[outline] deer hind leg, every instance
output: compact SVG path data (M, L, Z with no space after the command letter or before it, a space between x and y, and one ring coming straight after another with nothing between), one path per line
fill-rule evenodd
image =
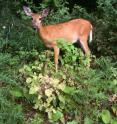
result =
M81 36L79 40L80 43L82 48L86 55L90 55L90 50L88 46L88 42L87 39L88 41L88 36Z
M80 38L80 43L82 47L82 48L84 51L86 55L87 59L86 67L89 69L91 60L90 57L90 50L88 46L88 40L87 42L88 38L88 35L87 37L85 36Z
M54 60L56 72L58 71L58 62L59 52L59 48L56 46L54 46Z

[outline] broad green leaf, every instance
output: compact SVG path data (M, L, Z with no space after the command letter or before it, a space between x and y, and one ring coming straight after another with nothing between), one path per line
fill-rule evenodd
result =
M84 124L93 124L93 122L90 118L86 117L84 120Z
M58 0L53 0L54 4L56 7L60 4Z
M76 91L74 87L65 86L64 90L62 91L68 94L72 94Z
M63 115L60 111L57 111L51 114L51 119L52 121L56 121L60 119Z
M77 57L76 56L72 56L72 61L76 61Z
M117 124L117 120L113 120L112 119L111 124Z
M72 121L67 122L67 124L76 124L78 123L74 120Z
M65 103L65 100L64 96L60 95L59 96L58 95L59 99L62 103Z
M15 96L16 97L23 97L23 91L22 93L21 89L17 88L13 88L15 89L10 90L11 95Z
M28 66L26 66L26 70L30 72L33 70Z
M110 112L107 110L103 110L101 114L101 117L104 123L106 124L110 123L111 117Z
M39 87L38 86L34 86L30 88L29 93L30 94L35 94L39 89Z
M117 79L114 79L112 83L115 85L117 85Z

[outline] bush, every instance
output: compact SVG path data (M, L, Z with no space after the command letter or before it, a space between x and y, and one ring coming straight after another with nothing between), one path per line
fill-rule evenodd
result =
M18 104L13 100L15 99L10 93L10 92L12 88L12 86L16 86L19 84L16 85L16 81L9 76L8 74L0 73L0 124L16 124L18 123L23 124L24 122L24 117L22 105Z
M99 54L107 56L111 56L112 58L116 60L117 56L116 56L117 54L116 43L117 36L115 35L117 31L116 32L117 23L116 25L117 19L117 18L115 18L117 15L117 10L116 1L114 0L104 0L106 1L101 0L97 0L98 6L97 15L96 13L94 25L95 27L95 34L96 32L95 39L95 48L98 54L99 56Z
M104 58L96 59L94 63L95 65L94 69L83 68L86 65L82 65L78 63L73 64L69 63L69 61L66 62L67 58L62 58L60 59L64 62L60 68L59 66L59 71L58 73L54 73L54 65L51 61L50 59L52 54L48 52L48 56L44 53L38 55L38 61L33 62L28 65L24 65L24 67L20 69L20 73L22 74L23 78L22 80L25 81L24 85L26 86L30 95L34 95L33 101L35 109L37 109L41 112L46 114L47 113L48 114L48 118L50 122L57 122L61 121L62 123L71 121L75 121L81 123L87 120L87 119L93 123L93 121L98 123L99 121L99 115L98 117L96 116L100 114L100 111L101 107L106 108L110 107L109 102L110 94L115 94L116 90L117 90L116 86L117 84L115 83L117 79L117 70L111 62L109 58ZM69 52L71 53L70 55L67 51L65 56L72 58L73 56L77 58L77 55L74 55L74 52ZM72 47L69 46L70 50L74 51ZM81 59L81 61L85 61L83 60Z

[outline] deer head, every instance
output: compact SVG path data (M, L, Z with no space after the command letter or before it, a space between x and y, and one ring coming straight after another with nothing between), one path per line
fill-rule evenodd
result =
M24 6L23 8L26 15L31 17L32 19L32 23L35 28L39 28L41 25L42 19L47 16L49 12L49 8L47 8L43 9L41 13L40 14L36 13L33 13L31 9L28 7Z

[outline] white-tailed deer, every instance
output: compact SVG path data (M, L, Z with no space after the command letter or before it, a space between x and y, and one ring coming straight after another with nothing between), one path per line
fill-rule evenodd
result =
M81 46L86 54L90 54L90 51L88 45L88 35L89 37L89 41L92 41L92 26L90 22L86 20L82 19L74 19L67 22L51 25L49 25L43 26L42 22L42 18L48 15L48 9L44 9L41 14L33 13L29 7L23 7L24 11L28 17L29 16L32 17L32 23L34 27L38 29L39 34L43 41L46 46L54 49L54 59L56 71L57 71L58 66L59 48L58 49L56 40L60 38L64 38L65 40L69 42L74 43L78 41L80 42Z

